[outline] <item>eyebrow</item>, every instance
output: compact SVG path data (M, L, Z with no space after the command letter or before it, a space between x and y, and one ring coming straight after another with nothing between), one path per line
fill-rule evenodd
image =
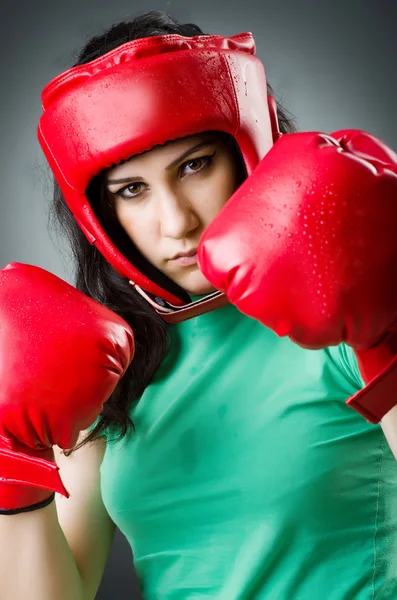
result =
M186 157L202 148L202 147L210 145L214 141L210 140L206 140L199 143L187 150L169 164L166 168L167 171L170 170ZM119 179L112 179L107 181L106 184L107 186L117 184L127 183L133 180L142 179L142 176L135 176L131 177L126 177Z

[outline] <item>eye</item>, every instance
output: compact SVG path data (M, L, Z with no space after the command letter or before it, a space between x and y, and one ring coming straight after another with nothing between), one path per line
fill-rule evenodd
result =
M212 155L210 155L194 158L187 161L181 165L181 170L185 172L184 174L193 174L199 172L204 169L210 165L216 153L215 151ZM191 172L186 172L186 168L190 168Z
M143 190L144 184L141 182L135 182L128 185L117 192L117 196L118 195L124 199L130 199L135 197L139 195Z

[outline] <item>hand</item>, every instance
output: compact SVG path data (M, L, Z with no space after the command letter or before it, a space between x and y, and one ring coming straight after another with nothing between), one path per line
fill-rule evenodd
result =
M204 233L198 249L198 260L205 277L245 314L257 319L281 336L288 335L295 343L308 348L320 348L345 342L359 351L376 345L395 327L397 320L397 288L395 281L397 258L397 155L378 139L363 132L346 130L330 135L318 133L304 133L285 135L275 144L250 176L236 192ZM397 394L394 390L393 406L397 401Z
M116 314L83 294L54 275L34 266L12 263L0 271L0 353L1 357L0 416L0 512L19 512L44 505L55 491L68 496L59 475L52 448L54 444L64 449L72 447L76 442L80 431L92 424L100 413L104 402L109 398L133 357L134 349L133 334L127 323Z

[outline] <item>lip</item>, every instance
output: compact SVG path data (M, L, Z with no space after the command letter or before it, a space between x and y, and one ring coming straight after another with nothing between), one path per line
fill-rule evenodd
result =
M197 250L197 248L194 248L186 252L181 252L177 254L169 260L175 260L181 258L187 257L191 257L196 254Z
M183 252L176 254L173 258L169 259L174 263L185 266L189 266L197 263L197 258L196 254L197 252L197 248L190 250L186 252Z

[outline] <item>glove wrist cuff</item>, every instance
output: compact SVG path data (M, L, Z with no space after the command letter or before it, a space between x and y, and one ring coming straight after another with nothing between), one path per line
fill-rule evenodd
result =
M369 382L368 385L347 400L347 404L363 416L370 422L376 424L397 404L397 356L392 360L387 367Z
M24 452L17 451L0 446L0 510L7 511L19 510L22 508L40 504L47 500L55 491L67 497L70 497L62 482L59 473L59 469L55 462L39 456L37 451L32 450L33 456L28 453L30 449L26 447ZM47 449L41 454L47 457L54 457L52 449Z
M31 505L25 506L19 508L7 509L0 508L0 515L13 515L38 510L47 506L53 502L55 497L54 491L50 496L45 499L35 503ZM1 496L1 488L0 491L0 507L2 501Z

